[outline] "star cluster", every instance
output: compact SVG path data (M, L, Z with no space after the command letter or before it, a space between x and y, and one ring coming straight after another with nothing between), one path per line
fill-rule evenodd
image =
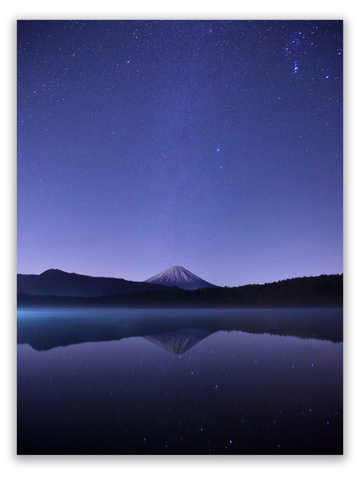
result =
M143 280L173 265L181 265L210 282L219 285L261 283L299 276L342 273L342 21L18 21L18 273L40 273L50 267L79 273Z

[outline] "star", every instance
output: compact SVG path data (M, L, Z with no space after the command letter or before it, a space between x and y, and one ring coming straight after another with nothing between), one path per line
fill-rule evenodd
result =
M138 280L151 277L150 273L166 269L174 256L181 261L196 261L217 285L220 277L230 285L270 282L281 279L342 272L342 22L334 21L175 21L87 21L81 22L55 21L41 22L32 20L18 22L18 139L19 273L40 273L57 265L65 271ZM228 221L229 244L224 248L222 229L218 229L219 219ZM296 254L291 250L295 237L300 244ZM326 165L328 181L323 182L322 171ZM278 223L284 224L284 234L279 236ZM240 247L236 240L248 231ZM242 214L233 208L234 202L242 207ZM203 238L212 238L200 249ZM280 262L274 248L282 252ZM31 219L41 216L40 225Z

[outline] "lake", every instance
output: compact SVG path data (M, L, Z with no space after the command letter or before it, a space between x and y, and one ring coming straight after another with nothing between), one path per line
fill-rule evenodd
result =
M17 428L18 454L278 454L343 454L343 365L342 308L298 309L178 309L19 309L17 328L18 343L17 372Z

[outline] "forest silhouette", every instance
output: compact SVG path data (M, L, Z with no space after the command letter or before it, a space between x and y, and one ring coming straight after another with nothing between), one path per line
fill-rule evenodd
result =
M151 307L224 308L248 308L253 307L257 308L306 307L343 307L343 275L323 275L316 277L304 277L278 281L279 282L232 287L209 288L194 290L171 289L167 291L155 291L96 297L98 298L39 295L18 294L18 307L37 306L121 307Z

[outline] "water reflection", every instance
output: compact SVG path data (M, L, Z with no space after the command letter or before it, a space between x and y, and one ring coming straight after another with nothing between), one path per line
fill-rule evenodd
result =
M143 337L147 340L169 352L173 354L178 355L185 353L195 345L208 336L213 332L207 332L207 331L192 329L183 329L176 332L166 332L159 334L148 335Z
M184 311L92 311L85 315L83 311L20 312L18 322L18 415L18 454L342 454L342 350L341 335L336 335L342 324L342 311L310 310L288 311L188 311L184 317ZM298 332L296 338L288 333Z
M218 331L241 331L251 333L266 333L304 338L310 338L342 342L343 336L342 309L333 308L327 309L264 309L202 310L120 309L57 309L49 310L39 309L18 311L18 323L17 334L18 344L27 343L37 350L48 350L55 347L88 342L107 341L139 336L144 337L187 329L205 330L206 335Z

